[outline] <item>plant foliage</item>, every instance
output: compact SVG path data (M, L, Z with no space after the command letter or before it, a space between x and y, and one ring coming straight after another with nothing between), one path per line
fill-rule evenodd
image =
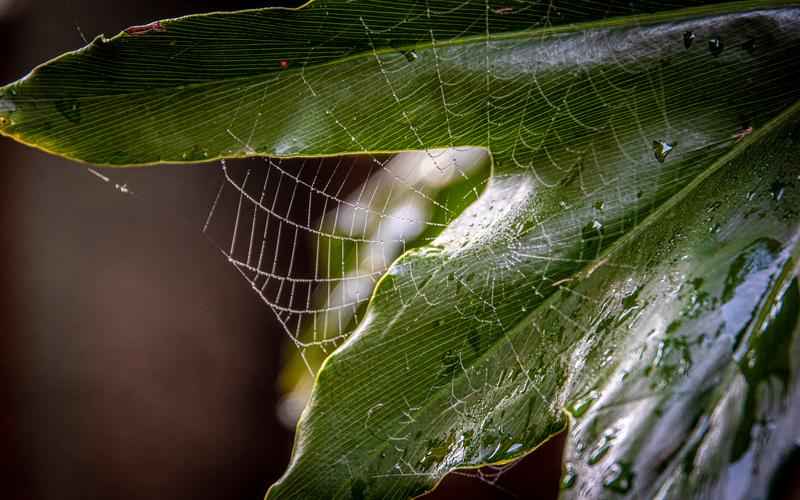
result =
M779 483L781 467L796 454L795 438L800 430L798 245L800 214L800 8L789 2L745 2L695 6L696 2L574 2L362 1L327 0L296 9L266 9L185 17L131 30L57 58L0 91L1 133L55 154L95 164L121 166L251 156L323 156L475 146L490 151L493 171L483 193L429 244L403 254L380 280L363 319L348 340L325 361L299 425L292 459L285 476L268 491L269 498L405 498L427 491L450 470L515 460L570 424L563 487L564 497L763 498Z

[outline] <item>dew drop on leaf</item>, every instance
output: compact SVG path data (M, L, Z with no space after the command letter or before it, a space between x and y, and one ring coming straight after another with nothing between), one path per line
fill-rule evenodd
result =
M597 391L592 391L584 396L580 398L568 406L567 410L575 419L582 417L593 403L598 399L599 395Z
M621 462L617 462L610 467L603 481L603 486L606 488L619 493L625 493L629 491L632 485L634 475L629 464Z
M522 443L513 443L504 451L505 455L510 456L508 457L515 455L520 451L524 448L523 447Z
M572 488L575 484L577 479L577 472L573 464L568 462L565 466L563 475L560 484L561 489L568 489Z
M717 57L723 52L724 48L723 42L719 36L715 36L708 40L708 44L709 50L713 57Z
M693 42L696 37L693 31L685 31L683 34L683 42L686 49L690 48Z
M723 292L721 298L724 304L730 302L734 297L738 288L747 281L750 276L754 274L768 269L773 260L780 250L781 246L780 242L772 239L764 238L760 238L752 243L737 256L731 264L725 280Z
M605 431L597 445L592 451L589 456L587 462L589 465L593 465L599 462L608 452L611 448L617 433L612 429L610 429Z
M781 180L777 180L771 184L770 189L770 193L773 199L779 202L783 198L785 190L786 184L780 181Z
M652 144L655 157L659 163L664 163L667 157L674 147L674 145L664 141L654 140Z

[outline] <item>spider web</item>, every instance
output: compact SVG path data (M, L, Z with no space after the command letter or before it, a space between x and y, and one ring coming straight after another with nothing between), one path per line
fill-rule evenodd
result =
M332 108L325 111L362 154L361 158L347 157L293 161L266 158L262 164L237 171L222 163L223 184L211 208L204 229L221 246L223 253L276 315L287 334L303 356L310 347L326 352L340 344L371 294L375 284L398 254L431 241L482 191L485 175L476 184L471 177L487 166L486 154L477 149L459 148L464 142L451 127L450 117L463 116L460 110L482 100L488 145L493 145L490 126L502 112L503 85L519 85L519 77L508 79L490 64L492 48L488 39L494 24L501 30L519 18L532 20L525 28L550 27L552 18L576 19L639 11L623 4L590 2L570 10L551 3L514 0L508 4L465 2L438 3L435 10L427 2L415 4L402 16L403 20L388 28L370 26L370 10L360 17L362 32L347 35L361 40L361 46L336 47L349 54L366 45L380 68L382 92L390 93L418 153L404 153L390 158L374 155L360 138L356 127ZM401 41L426 21L435 64L449 150L437 148L418 130L415 88L404 82L417 55L413 50L397 50L404 57L379 53L374 37L395 33ZM450 90L464 83L456 76L441 69L435 29L446 39L478 33L487 35L484 86L465 96L449 97ZM565 106L548 101L546 92L535 79L524 84L529 88L524 108L532 104L532 94L539 93L549 105L550 121L572 119L589 131L595 130L580 123ZM510 149L542 150L531 138L542 137L521 122L508 128L515 137ZM458 181L470 186L453 208L437 198L439 192ZM232 131L249 129L233 125L226 131L245 152L257 154L250 142L259 123L253 123L247 136ZM310 48L303 66L311 63L330 46L323 43ZM565 166L582 191L589 193L580 170ZM306 94L316 96L317 92L301 71ZM301 248L306 248L311 266L297 260ZM521 163L546 185L550 182L533 167ZM281 244L288 233L291 245ZM320 8L327 9L327 2L319 2ZM454 32L449 26L464 26ZM268 119L259 111L259 121ZM338 34L326 42L336 42Z
M312 373L316 369L306 357L308 350L318 349L323 355L340 344L359 319L376 283L398 256L409 249L429 243L458 213L459 209L477 198L486 178L488 155L479 148L455 148L405 153L386 158L374 156L295 160L263 159L239 168L221 164L223 181L211 208L203 230L217 242L223 254L271 309Z
M570 107L571 93L594 88L600 106L610 106L596 89L609 86L609 82L595 80L587 73L577 73L546 85L530 75L512 73L493 63L497 49L490 40L493 31L515 26L524 29L544 28L569 21L639 13L671 6L660 2L576 2L565 7L557 3L513 0L507 3L459 1L438 4L434 10L427 1L411 5L396 25L371 27L369 18L376 8L391 9L391 4L370 4L360 19L360 33L333 34L330 39L309 48L301 67L299 91L308 96L320 95L305 75L305 66L333 50L348 54L361 50L371 53L381 72L374 91L390 94L402 118L401 124L417 152L388 157L374 154L361 137L365 135L358 122L344 118L332 104L325 112L363 155L299 160L264 159L243 168L221 165L223 181L204 228L258 295L274 312L303 359L311 348L327 353L342 342L353 324L357 323L376 283L399 254L434 240L479 194L485 184L488 159L479 149L460 147L466 142L451 125L451 120L479 110L486 128L486 142L495 154L511 158L518 168L529 172L543 188L561 186L578 194L559 202L568 211L575 199L589 198L616 185L618 198L630 198L641 187L657 184L663 168L643 177L635 170L625 178L606 178L600 163L603 155L592 148L573 151L566 140L554 139L549 128L565 121L585 135L600 130L575 115ZM445 119L438 127L446 139L432 139L420 129L419 90L411 77L416 51L400 49L390 54L380 51L375 38L419 36L420 26L428 26L423 36L430 42L438 83L437 95ZM486 35L483 83L466 94L456 90L465 83L463 75L443 69L465 54L455 50L444 56L437 47L444 40L474 34ZM257 129L268 120L268 110L260 111L254 123L241 123L236 119L242 107L260 103L239 102L227 133L246 154L258 154L251 144ZM608 228L595 219L585 231L594 247L573 262L590 262L603 244L624 231L623 227ZM545 221L539 219L531 230L542 230L544 254L568 241L545 231ZM458 200L440 200L439 194L456 184L466 185ZM526 110L514 123L503 123L503 112L511 105ZM509 103L506 98L511 87L526 88L524 102ZM693 173L672 172L670 184L680 184ZM637 73L622 57L614 71ZM548 163L535 165L520 157L543 156ZM653 78L654 103L661 108L657 90L662 83ZM359 40L356 46L341 45L340 38ZM548 263L538 280L548 282ZM642 132L642 141L648 145L654 138ZM543 257L519 252L519 259ZM595 212L603 211L602 201L595 204ZM528 112L540 115L532 124ZM621 95L636 90L619 88ZM553 151L554 144L565 151ZM329 8L323 0L318 7Z
M559 201L562 211L508 235L507 241L513 256L501 269L485 271L485 288L475 289L468 268L452 277L480 301L483 313L455 310L487 324L503 326L496 310L504 299L494 280L514 272L517 261L539 259L542 265L528 278L535 293L547 285L575 294L560 278L561 266L592 263L607 244L637 224L640 216L658 202L657 193L637 209L642 190L655 185L664 192L686 183L696 173L681 163L663 163L673 145L669 141L670 123L658 70L648 76L653 105L663 111L662 135L656 135L642 123L631 124L640 129L641 141L655 149L648 159L655 168L606 175L603 166L603 153L590 146L574 150L568 138L554 138L550 131L556 124L569 123L576 136L590 136L601 129L572 110L570 101L593 88L599 106L612 106L597 89L612 86L614 78L577 72L555 82L542 82L527 74L522 76L493 63L495 47L489 39L498 17L531 16L530 28L549 27L554 19L589 13L593 18L646 11L648 4L634 10L614 4L584 3L574 13L553 3L511 1L506 4L453 2L447 11L435 11L425 3L416 4L396 27L372 28L367 14L361 18L362 30L358 35L380 68L380 81L373 81L375 92L389 93L403 121L398 126L419 151L387 156L374 154L360 122L346 118L333 105L325 112L362 155L291 160L259 159L236 165L221 164L222 182L204 229L219 245L228 260L275 315L312 374L322 358L344 342L362 317L376 285L398 255L431 242L475 200L484 188L489 160L483 149L468 148L450 122L469 113L482 113L488 148L528 172L543 189L558 186L566 195ZM436 93L445 116L435 135L421 126L425 109L420 109L411 69L418 56L412 49L388 55L378 49L374 37L396 31L402 41L406 23L445 16L462 18L463 31L438 36L431 26L428 35L438 82ZM472 56L451 47L446 56L437 48L444 39L483 32L486 40L483 83L464 93L464 76L451 70L454 59ZM232 124L227 132L245 152L256 153L250 142L258 124ZM582 227L583 249L579 255L549 259L560 248L574 243L575 226ZM468 473L495 486L511 465ZM602 221L609 204L632 215L609 226ZM620 57L609 72L637 74L632 61ZM526 110L513 123L503 121L504 112L511 105ZM597 215L585 225L587 211L573 210L576 200L593 200L587 212ZM454 409L480 396L481 386L472 395L452 396ZM539 233L534 245L524 248L516 244L523 233ZM316 97L315 85L301 73L302 87L297 91ZM523 102L507 102L511 87L525 89ZM411 464L400 464L392 475L417 474ZM517 159L535 156L547 160L539 165ZM585 332L589 329L562 314L564 321ZM722 144L735 139L736 130L730 130ZM622 97L635 89L615 88ZM310 53L326 50L323 44L311 48ZM568 229L560 233L548 229L559 225ZM365 47L343 47L346 54ZM630 156L631 164L641 163L641 158ZM413 299L397 294L404 303Z

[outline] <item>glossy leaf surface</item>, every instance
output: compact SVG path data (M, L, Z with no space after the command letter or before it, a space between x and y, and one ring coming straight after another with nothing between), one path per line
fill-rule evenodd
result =
M477 146L490 150L494 171L484 193L430 244L404 254L382 279L356 332L325 363L299 426L292 462L285 476L268 493L275 498L405 498L428 490L451 469L513 460L565 426L572 413L565 496L763 497L793 448L800 407L796 382L798 297L797 272L799 141L800 8L774 3L734 3L683 10L655 9L660 13L608 18L628 11L581 2L545 7L492 6L482 2L370 3L319 2L299 11L267 10L166 21L147 32L121 36L58 59L0 93L3 133L62 155L99 164L122 165L254 155L319 155Z

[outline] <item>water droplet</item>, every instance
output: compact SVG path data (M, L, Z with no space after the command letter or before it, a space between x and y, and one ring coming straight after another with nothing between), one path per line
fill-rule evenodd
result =
M432 257L437 258L441 257L443 251L443 247L436 245L429 245L417 248L412 250L409 254L417 258L430 258Z
M760 272L769 268L781 247L780 242L767 238L759 238L742 251L732 262L725 280L723 292L721 296L723 303L727 303L733 299L737 288L745 282L752 274Z
M696 36L692 31L685 31L683 34L683 42L686 49L690 48Z
M723 42L719 36L714 36L708 40L708 47L710 52L712 56L717 57L723 52L724 48Z
M793 367L793 332L797 331L798 319L800 315L800 284L795 277L772 304L762 325L747 342L747 351L738 363L741 371L748 383L748 389L744 404L744 414L738 432L734 435L731 462L739 461L760 439L759 434L765 425L770 426L769 415L780 410L772 405L786 398Z
M664 141L654 140L652 144L655 157L659 163L664 163L667 157L674 147L674 144L669 143Z
M505 454L508 455L514 455L518 453L523 447L522 443L513 443L506 449Z
M192 149L187 152L184 152L181 156L183 160L192 161L200 161L208 157L208 153L202 149L199 145L195 145Z
M591 452L587 461L588 465L593 465L599 462L608 452L611 448L616 435L616 431L612 429L608 429L603 434L596 447Z
M637 299L640 292L642 288L639 286L637 286L627 295L623 298L622 303L623 306L626 310L638 306Z
M418 59L418 55L416 51L412 49L413 50L404 51L402 52L404 56L408 62L412 62Z
M599 398L599 394L597 391L593 390L567 407L567 411L576 419L582 417L593 403Z
M609 469L603 481L603 486L606 488L619 493L627 493L632 486L634 475L630 464L622 462L615 462Z
M564 470L560 484L561 489L568 489L572 488L575 484L577 479L577 471L572 463L566 462Z
M598 221L594 219L591 223L587 223L582 229L581 236L583 245L581 251L581 258L586 259L593 259L597 257L601 248L603 241L603 225Z
M785 190L786 184L779 180L777 180L772 183L770 187L770 191L771 195L774 200L779 201L783 198Z

